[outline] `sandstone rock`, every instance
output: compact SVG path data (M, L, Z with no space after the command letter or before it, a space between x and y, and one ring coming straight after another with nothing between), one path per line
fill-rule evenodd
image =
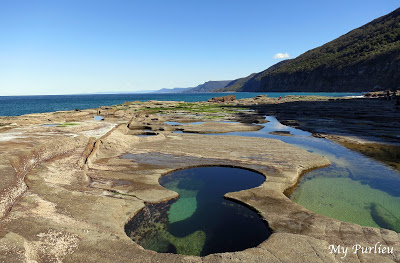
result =
M302 171L326 165L330 162L323 157L273 139L218 135L178 134L163 132L151 137L138 137L131 134L151 133L169 127L164 121L178 121L182 123L206 120L198 119L192 114L152 115L143 111L150 103L138 103L126 110L126 114L118 114L99 122L92 121L97 109L88 110L38 114L27 116L0 118L2 123L17 123L19 127L6 127L21 136L0 142L0 168L3 208L7 215L0 220L0 262L221 262L344 262L339 255L329 254L329 245L353 246L356 242L366 246L373 246L378 242L394 247L394 255L363 254L346 256L345 262L400 262L400 235L393 231L347 223L316 214L293 202L283 194L295 185ZM124 225L148 203L156 203L176 198L178 194L159 185L160 176L181 168L206 165L235 166L258 171L266 175L267 180L259 187L238 192L227 193L225 197L253 207L274 231L273 235L259 246L242 251L213 254L203 258L192 256L168 254L145 250L130 239L124 230ZM262 116L270 112L290 125L305 127L319 127L322 121L327 127L339 128L337 124L349 119L358 120L360 116L373 120L373 125L390 122L390 128L382 124L379 129L367 129L375 133L394 130L398 121L398 111L390 111L394 104L372 99L347 100L330 101L313 98L306 102L297 98L287 98L284 103L274 98L261 99L257 103ZM178 127L170 126L171 130L182 129L199 133L205 131L215 133L225 131L258 130L259 126L208 121L200 126L193 124ZM398 225L398 219L392 215L390 210L375 205L373 217L382 224ZM68 120L82 124L55 130L41 126L49 120L53 123L62 123ZM224 120L262 120L252 113L241 112ZM236 105L255 105L254 99L238 100ZM180 102L162 102L169 107ZM354 123L340 126L355 129ZM107 116L108 110L100 110ZM127 153L131 154L129 158L123 158ZM360 131L365 132L365 124Z

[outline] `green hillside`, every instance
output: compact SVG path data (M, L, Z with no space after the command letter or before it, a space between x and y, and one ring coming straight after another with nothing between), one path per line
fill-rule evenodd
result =
M182 92L185 93L194 93L211 92L215 91L215 90L223 88L231 82L231 80L226 80L222 81L209 81L199 85L193 88L190 88Z
M329 92L342 91L365 91L375 89L392 89L400 87L400 8L392 12L346 34L322 46L309 51L292 60L288 60L284 63L280 62L267 70L259 73L232 88L229 84L224 91L321 91Z

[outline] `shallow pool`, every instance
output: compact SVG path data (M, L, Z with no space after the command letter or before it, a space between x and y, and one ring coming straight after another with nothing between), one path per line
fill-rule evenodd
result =
M197 122L190 122L186 123L176 122L171 121L167 121L163 123L166 123L164 124L173 125L196 125L204 123L204 122L201 121Z
M348 222L353 222L364 226L381 227L400 232L400 173L388 166L326 139L312 137L310 133L280 124L275 117L269 116L265 118L270 122L265 124L263 129L253 132L233 132L226 135L234 135L254 137L274 138L302 148L310 152L325 156L333 163L328 167L315 170L308 173L302 177L295 191L290 197L293 201L300 204L313 212ZM284 136L269 134L274 131L289 131L292 136Z
M93 117L95 118L94 119L99 121L103 121L104 119L104 117L102 116L97 115Z

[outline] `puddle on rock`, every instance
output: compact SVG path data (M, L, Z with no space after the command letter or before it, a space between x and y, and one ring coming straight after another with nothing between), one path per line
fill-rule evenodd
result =
M196 125L204 123L205 122L198 121L200 122L192 122L184 123L169 121L167 121L163 123L170 125Z
M238 251L257 246L271 235L271 231L266 222L262 220L258 214L245 206L223 198L225 193L237 191L256 187L262 184L265 180L264 176L258 173L243 169L223 167L201 167L182 170L171 173L160 179L160 185L179 193L179 199L155 205L148 205L125 226L125 233L144 248L164 253L175 253L179 254L203 256L213 253Z

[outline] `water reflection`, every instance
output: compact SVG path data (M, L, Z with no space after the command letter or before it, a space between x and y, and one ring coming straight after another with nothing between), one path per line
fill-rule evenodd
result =
M265 118L269 121L262 130L251 132L232 132L225 135L271 138L277 139L304 149L313 153L325 156L332 162L332 166L308 172L300 181L294 193L290 196L292 200L317 213L344 221L356 223L366 226L381 227L388 228L400 232L400 173L388 166L350 150L336 143L323 138L312 137L310 133L280 124L275 117L269 116ZM276 131L289 131L292 136L283 136L269 133Z

